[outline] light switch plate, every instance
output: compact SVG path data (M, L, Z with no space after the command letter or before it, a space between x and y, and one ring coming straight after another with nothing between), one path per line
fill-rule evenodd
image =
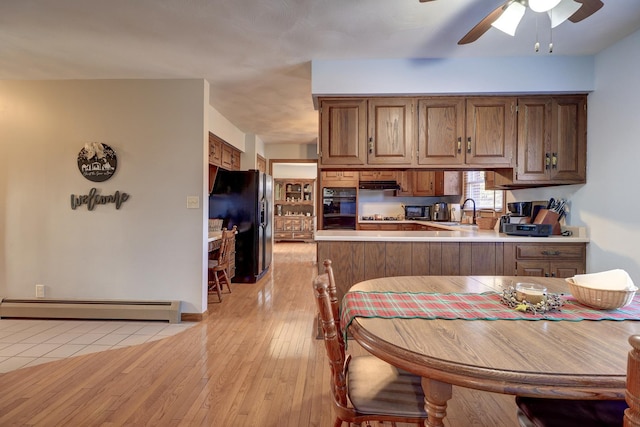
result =
M200 205L200 201L198 196L188 196L187 199L187 208L190 209L198 209Z

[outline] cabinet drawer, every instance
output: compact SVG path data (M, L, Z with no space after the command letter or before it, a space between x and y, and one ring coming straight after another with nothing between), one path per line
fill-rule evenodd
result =
M556 259L581 259L585 257L585 244L558 244L554 245L544 244L524 244L516 246L516 259L520 260L527 259L547 259L551 260Z

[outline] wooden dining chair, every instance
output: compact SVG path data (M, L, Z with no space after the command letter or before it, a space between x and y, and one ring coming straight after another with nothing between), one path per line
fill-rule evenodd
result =
M421 378L406 371L397 368L373 356L362 356L346 357L344 347L340 341L341 332L336 326L330 295L330 283L329 274L325 273L314 278L313 285L327 354L331 371L331 389L333 405L336 416L334 427L340 427L344 422L359 424L372 421L413 423L422 427L427 417L425 409L425 399L421 384Z
M208 265L208 294L216 293L220 302L222 301L222 290L225 282L229 293L231 293L230 282L227 272L229 266L230 258L231 241L235 239L235 235L237 230L237 226L233 226L232 230L222 229L221 245L216 259L209 260Z
M343 352L345 348L344 338L342 332L341 334L342 329L340 325L340 307L339 309L340 304L338 300L337 293L337 289L335 281L335 278L332 267L332 261L328 259L323 262L324 270L327 275L329 285L328 288L329 298L332 312L335 325L338 332L338 338Z
M549 399L524 397L516 396L516 403L518 407L518 420L521 427L622 427L640 427L640 335L633 335L629 339L632 348L629 352L627 370L626 401L600 400L581 400Z

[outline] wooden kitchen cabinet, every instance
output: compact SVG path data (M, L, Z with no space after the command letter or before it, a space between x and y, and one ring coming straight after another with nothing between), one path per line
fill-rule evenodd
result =
M492 167L515 167L516 125L516 97L439 97L418 99L418 157L417 164L422 165L446 166L457 167L463 166Z
M403 224L399 223L389 223L380 221L382 222L376 223L361 223L363 222L358 223L358 230L367 231L396 231L403 230Z
M586 182L586 95L579 96L532 97L518 99L518 123L517 166L513 180L513 184L527 184L531 183L548 184L570 184Z
M209 135L209 164L217 166L221 166L222 143L223 144L222 140L210 132Z
M320 148L319 165L350 165L361 166L366 164L367 138L367 103L366 99L356 99L320 100Z
M265 173L267 173L267 166L266 159L260 155L258 153L256 156L256 166L259 171Z
M325 170L320 173L321 181L321 185L323 188L328 187L352 187L357 188L359 181L359 171L343 171L329 170Z
M433 171L413 170L413 182L412 186L413 190L413 196L435 196L435 174Z
M582 243L556 243L552 244L540 243L516 243L509 247L509 252L505 251L505 254L512 255L514 259L505 259L505 274L509 275L514 274L520 276L559 277L562 278L571 277L577 274L584 274L586 269L586 244Z
M396 191L396 196L413 196L413 171L409 170L402 171L396 171L396 180L400 188Z
M397 175L395 171L387 170L369 170L365 171L359 171L359 181L393 181L397 180Z
M366 165L412 165L412 151L414 144L414 101L409 98L375 98L368 101L368 114L367 118L369 130Z
M231 170L237 171L241 170L241 153L238 149L232 148L231 157Z
M226 144L222 144L221 151L221 161L220 166L228 170L232 170L232 151L233 153L231 146L230 146Z
M516 163L515 153L517 136L516 115L516 97L479 97L466 99L466 137L463 150L466 150L465 161L467 165L490 167L514 167Z
M329 99L320 101L320 166L337 165L360 167L369 165L378 166L403 166L411 165L414 134L415 134L413 119L414 113L413 100L409 98L391 98L351 99Z
M465 161L465 152L463 148L463 140L465 133L465 97L435 97L418 100L418 107L417 164L422 165L463 165Z
M331 259L337 287L339 301L352 285L361 281L381 277L391 277L409 275L503 275L504 243L489 243L431 242L359 242L337 241L318 241L317 246L317 257L319 269L323 269L322 262L326 259Z
M462 194L461 187L461 172L455 171L431 171L415 170L413 173L414 178L413 185L413 196L435 196L458 195Z

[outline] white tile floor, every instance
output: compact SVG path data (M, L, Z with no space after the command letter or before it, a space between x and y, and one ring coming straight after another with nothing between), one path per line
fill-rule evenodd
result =
M67 320L15 319L0 319L0 373L74 356L123 347L161 339L183 331L197 323L191 322L184 322L176 324L170 324L166 322L136 321Z

